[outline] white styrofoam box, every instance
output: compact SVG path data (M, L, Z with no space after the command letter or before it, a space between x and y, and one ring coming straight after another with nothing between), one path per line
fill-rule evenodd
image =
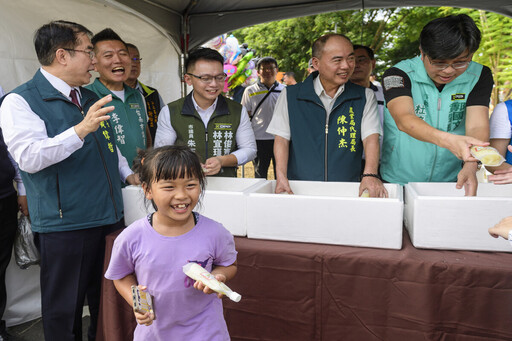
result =
M512 185L497 185L490 183L478 183L477 197L464 197L464 189L457 190L454 183L409 183L405 187L404 221L414 246L420 248L486 251L501 251L512 252L512 248L509 242L503 238L495 239L488 234L488 228L493 226L505 217L512 215Z
M204 215L221 223L234 235L239 236L247 236L247 231L246 221L247 209L246 201L248 193L258 188L268 181L264 179L244 178L220 177L207 177L206 191L201 204L197 211Z
M122 194L124 206L124 219L127 226L131 224L135 221L155 211L151 203L151 201L146 199L141 186L136 186L130 185L122 189Z
M240 236L246 236L246 194L264 184L266 180L262 179L219 177L207 177L206 182L206 189L200 204L194 209L202 214L223 224L233 235ZM145 199L141 186L126 186L122 191L124 204L125 220L126 225L130 224L134 221L143 217L154 210L150 201Z
M383 248L400 249L402 245L403 213L403 194L401 186L396 184L385 184L390 198L358 198L359 183L337 182L290 181L290 185L295 195L274 194L276 181L269 181L248 195L247 234L249 238L256 238L357 246Z

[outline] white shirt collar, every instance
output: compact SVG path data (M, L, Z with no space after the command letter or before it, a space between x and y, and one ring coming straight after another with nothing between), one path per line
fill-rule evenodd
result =
M342 84L338 89L336 93L332 98L326 94L326 93L320 80L320 75L314 79L314 90L318 97L326 96L332 99L336 99L344 90L344 85L346 84Z
M198 113L204 112L211 111L213 112L216 107L217 102L218 100L218 96L210 107L206 109L202 109L196 102L194 98L193 93L192 94L192 99L194 107Z
M41 67L40 70L43 76L49 81L52 86L60 92L66 97L71 100L70 94L71 90L72 89L73 89L77 90L80 97L81 99L81 93L79 87L72 87L66 83L66 82L59 78L53 75Z

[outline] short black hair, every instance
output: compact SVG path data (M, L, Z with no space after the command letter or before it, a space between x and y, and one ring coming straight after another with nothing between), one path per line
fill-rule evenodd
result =
M366 50L368 55L371 60L375 60L375 55L373 49L372 49L369 47L364 45L354 44L353 47L354 51L358 49L364 49Z
M91 41L94 47L96 47L96 44L102 41L119 41L123 43L125 45L126 49L128 49L127 45L121 38L117 33L110 28L105 28L105 29L99 32L92 37Z
M287 75L285 76L289 77L295 78L295 73L292 71L288 71L290 72L287 72L283 75Z
M268 56L262 58L257 61L256 69L259 70L261 65L266 64L274 64L276 68L278 68L278 64L276 59L272 57Z
M481 33L473 20L467 14L459 14L431 20L422 30L419 38L421 51L432 59L452 59L457 57L465 51L469 51L469 54L474 53L479 47L481 39Z
M77 37L82 33L90 38L92 36L92 32L83 26L73 22L58 20L44 25L37 30L34 36L34 43L37 56L39 61L44 67L52 64L54 60L56 51L61 48L72 49L81 44L81 40ZM72 56L75 52L73 51L68 51Z
M224 59L221 54L217 51L213 49L204 47L200 47L191 51L185 63L185 69L188 73L190 69L194 67L196 62L200 60L215 61L219 62L222 65L224 65Z
M313 42L312 47L312 57L320 58L323 51L323 49L327 41L332 37L338 37L346 39L350 44L352 44L351 40L346 36L342 34L334 33L328 33L318 38Z
M138 47L135 45L131 43L125 43L125 44L127 48L131 48L136 50L139 51Z

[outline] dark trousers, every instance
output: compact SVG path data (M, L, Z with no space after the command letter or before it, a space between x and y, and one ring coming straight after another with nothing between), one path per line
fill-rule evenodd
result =
M18 209L17 198L17 194L13 192L13 194L5 198L0 199L0 317L3 316L6 306L7 295L6 292L5 277L6 269L11 259L12 249L17 228L17 215ZM6 329L5 321L2 319L0 322L0 331L5 331Z
M275 162L273 150L274 140L256 140L257 146L257 155L253 162L254 162L255 178L268 178L268 171L271 159L273 163L274 174L275 176Z
M88 340L95 340L98 317L105 248L105 236L125 226L123 218L118 223L92 228L62 232L40 233L35 233L35 241L41 255L41 278L42 310L45 341L73 341L82 340L82 315L85 296L89 306L91 321L88 333Z

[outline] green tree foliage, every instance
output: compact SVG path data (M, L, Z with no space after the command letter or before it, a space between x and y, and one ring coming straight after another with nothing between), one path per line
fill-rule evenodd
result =
M376 72L382 71L400 60L414 56L418 50L417 40L422 27L430 20L440 15L436 8L419 8L402 8L376 9L361 11L342 11L284 20L261 24L241 29L233 32L239 41L248 43L251 48L255 48L261 56L272 56L277 59L281 70L296 72L298 79L306 75L307 63L311 55L311 44L315 39L324 34L330 32L342 33L348 36L354 43L367 45L373 48L380 63Z
M435 18L452 14L465 13L473 18L482 32L482 44L472 60L492 68L495 84L491 100L493 106L502 101L512 98L512 47L510 43L512 36L512 19L499 14L471 9L457 9L449 7L402 7L404 8L372 9L361 11L342 11L266 23L245 28L233 32L240 42L247 42L251 48L255 48L261 56L271 55L278 60L281 71L295 71L298 81L306 75L307 63L311 55L311 43L320 36L328 32L344 33L355 43L367 45L375 50L377 61L376 75L381 75L388 68L400 61L418 55L419 36L424 25Z

